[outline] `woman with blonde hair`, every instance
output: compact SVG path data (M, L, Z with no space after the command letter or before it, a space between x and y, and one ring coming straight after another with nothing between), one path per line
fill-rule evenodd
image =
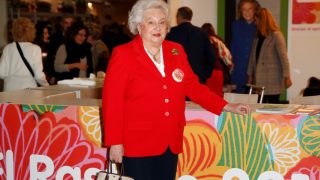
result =
M257 85L258 86L264 86L265 90L264 103L279 103L279 99L280 95L284 90L292 85L290 74L289 64L285 40L283 35L280 30L280 29L270 11L266 8L262 8L256 17L257 30L258 30L257 34L254 40L249 62L247 73L249 78L248 83Z
M0 61L0 78L4 79L4 91L16 90L28 88L37 87L37 83L42 86L47 86L49 85L44 74L43 69L41 50L39 46L32 43L35 38L36 32L34 25L30 19L23 17L17 19L13 22L12 31L13 38L15 42L10 43L6 45L3 51ZM23 56L24 56L31 69L29 70L27 66L23 60ZM19 53L19 48L21 48L21 53Z

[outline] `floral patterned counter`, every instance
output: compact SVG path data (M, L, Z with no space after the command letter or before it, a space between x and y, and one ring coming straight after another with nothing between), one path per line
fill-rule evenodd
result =
M320 180L320 123L319 116L295 115L272 115L253 113L248 116L241 116L230 113L224 113L220 116L215 116L210 112L197 108L190 108L186 110L187 123L184 136L184 153L179 156L177 179L184 180L200 179L198 180L229 179L237 177L241 179L301 179ZM93 179L97 171L105 168L106 149L101 147L101 141L100 114L98 106L76 106L9 104L0 104L0 179L6 180L43 179Z

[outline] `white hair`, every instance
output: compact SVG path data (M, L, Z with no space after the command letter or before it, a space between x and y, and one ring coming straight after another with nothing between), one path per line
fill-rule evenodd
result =
M167 4L162 0L138 0L134 5L129 13L128 24L130 32L135 35L139 33L138 32L137 28L138 24L142 22L143 18L143 15L146 10L154 8L159 9L165 14L168 27L169 27L169 21L170 17L169 16L169 12Z

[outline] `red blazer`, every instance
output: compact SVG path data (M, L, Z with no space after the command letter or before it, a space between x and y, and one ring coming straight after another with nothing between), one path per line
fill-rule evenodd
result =
M168 41L164 41L162 45L163 54L165 69L165 77L162 77L160 73L145 51L143 45L141 37L138 35L135 39L126 44L116 47L113 51L108 67L104 84L103 93L103 103L102 107L104 123L104 129L105 137L104 142L107 146L119 144L123 144L124 148L124 155L130 157L141 157L159 155L165 152L166 149L169 145L172 152L177 154L182 152L183 135L183 131L185 124L185 97L187 96L195 102L199 104L206 109L216 114L220 114L227 102L212 92L205 86L200 84L197 78L188 64L187 57L181 45Z

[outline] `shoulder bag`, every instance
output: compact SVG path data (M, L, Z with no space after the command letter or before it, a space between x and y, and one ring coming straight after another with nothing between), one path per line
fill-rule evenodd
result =
M123 173L124 167L122 163L120 170L120 173L113 173L112 171L112 167L113 163L115 166L115 163L114 163L110 161L109 160L109 164L107 170L98 172L96 176L96 180L134 180L133 178L126 176L122 175Z
M24 55L18 42L16 42L16 45L20 55L24 63L28 69L32 76L33 77L34 77L34 73L30 65L24 56ZM37 79L33 79L35 80L38 87L42 87L41 86L36 80Z

